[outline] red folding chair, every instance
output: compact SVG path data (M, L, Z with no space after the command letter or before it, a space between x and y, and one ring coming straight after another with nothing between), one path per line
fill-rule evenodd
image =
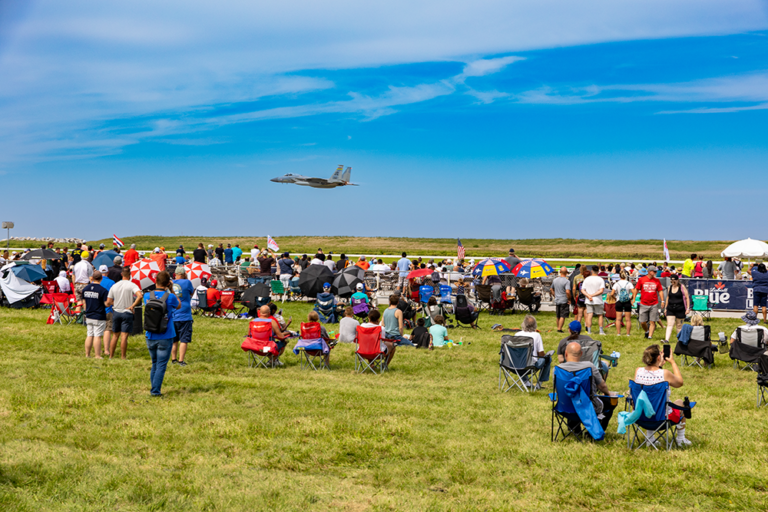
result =
M53 323L59 323L64 325L64 319L68 325L75 320L76 314L71 310L70 305L72 299L72 295L65 293L56 293L51 294L52 300L52 306L58 314Z
M42 286L44 290L44 293L49 294L55 294L60 292L58 284L56 281L44 281L46 280L42 281Z
M330 366L326 360L326 354L324 354L322 349L308 349L305 347L299 347L293 351L297 351L300 359L300 369L310 369L314 370L325 369L330 370ZM300 340L324 340L328 346L329 350L334 348L335 344L328 343L330 340L322 338L322 330L321 325L317 322L308 322L306 323L301 323L300 330Z
M247 352L248 360L248 367L255 367L274 368L279 354L278 348L272 338L272 323L252 321L249 328L249 333L241 345L241 349Z
M357 349L355 353L355 372L364 374L367 370L379 375L387 370L387 355L386 350L381 351L381 326L369 327L357 326L356 331L357 335L355 341L357 345Z
M247 312L247 309L242 304L235 301L235 290L226 290L221 292L221 296L220 313L225 317L223 318L235 319L242 313Z

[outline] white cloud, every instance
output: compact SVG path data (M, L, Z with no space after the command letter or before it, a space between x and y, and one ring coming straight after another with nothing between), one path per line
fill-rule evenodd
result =
M467 63L461 76L464 77L477 77L495 73L512 63L518 61L525 60L525 57L510 56L490 59L483 59L477 60Z

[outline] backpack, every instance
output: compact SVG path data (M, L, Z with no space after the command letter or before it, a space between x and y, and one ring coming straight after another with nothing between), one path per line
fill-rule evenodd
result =
M631 293L628 287L624 286L620 288L618 294L617 301L620 302L627 302L631 300Z
M168 327L168 319L167 299L170 292L166 291L162 298L158 298L156 290L149 293L149 299L144 307L144 326L146 331L155 334L164 334Z

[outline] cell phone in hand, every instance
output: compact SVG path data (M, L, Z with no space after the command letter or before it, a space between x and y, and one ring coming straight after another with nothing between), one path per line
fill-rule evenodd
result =
M283 309L280 309L278 314L282 316L283 312Z
M663 345L663 349L664 359L665 360L669 358L671 354L671 345L668 343L667 343Z

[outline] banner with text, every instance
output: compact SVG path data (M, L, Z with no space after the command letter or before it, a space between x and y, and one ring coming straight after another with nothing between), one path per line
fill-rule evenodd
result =
M709 294L710 307L714 310L735 310L744 311L753 307L753 295L752 282L748 281L701 279L689 279L684 281L688 290L691 295L702 295Z

